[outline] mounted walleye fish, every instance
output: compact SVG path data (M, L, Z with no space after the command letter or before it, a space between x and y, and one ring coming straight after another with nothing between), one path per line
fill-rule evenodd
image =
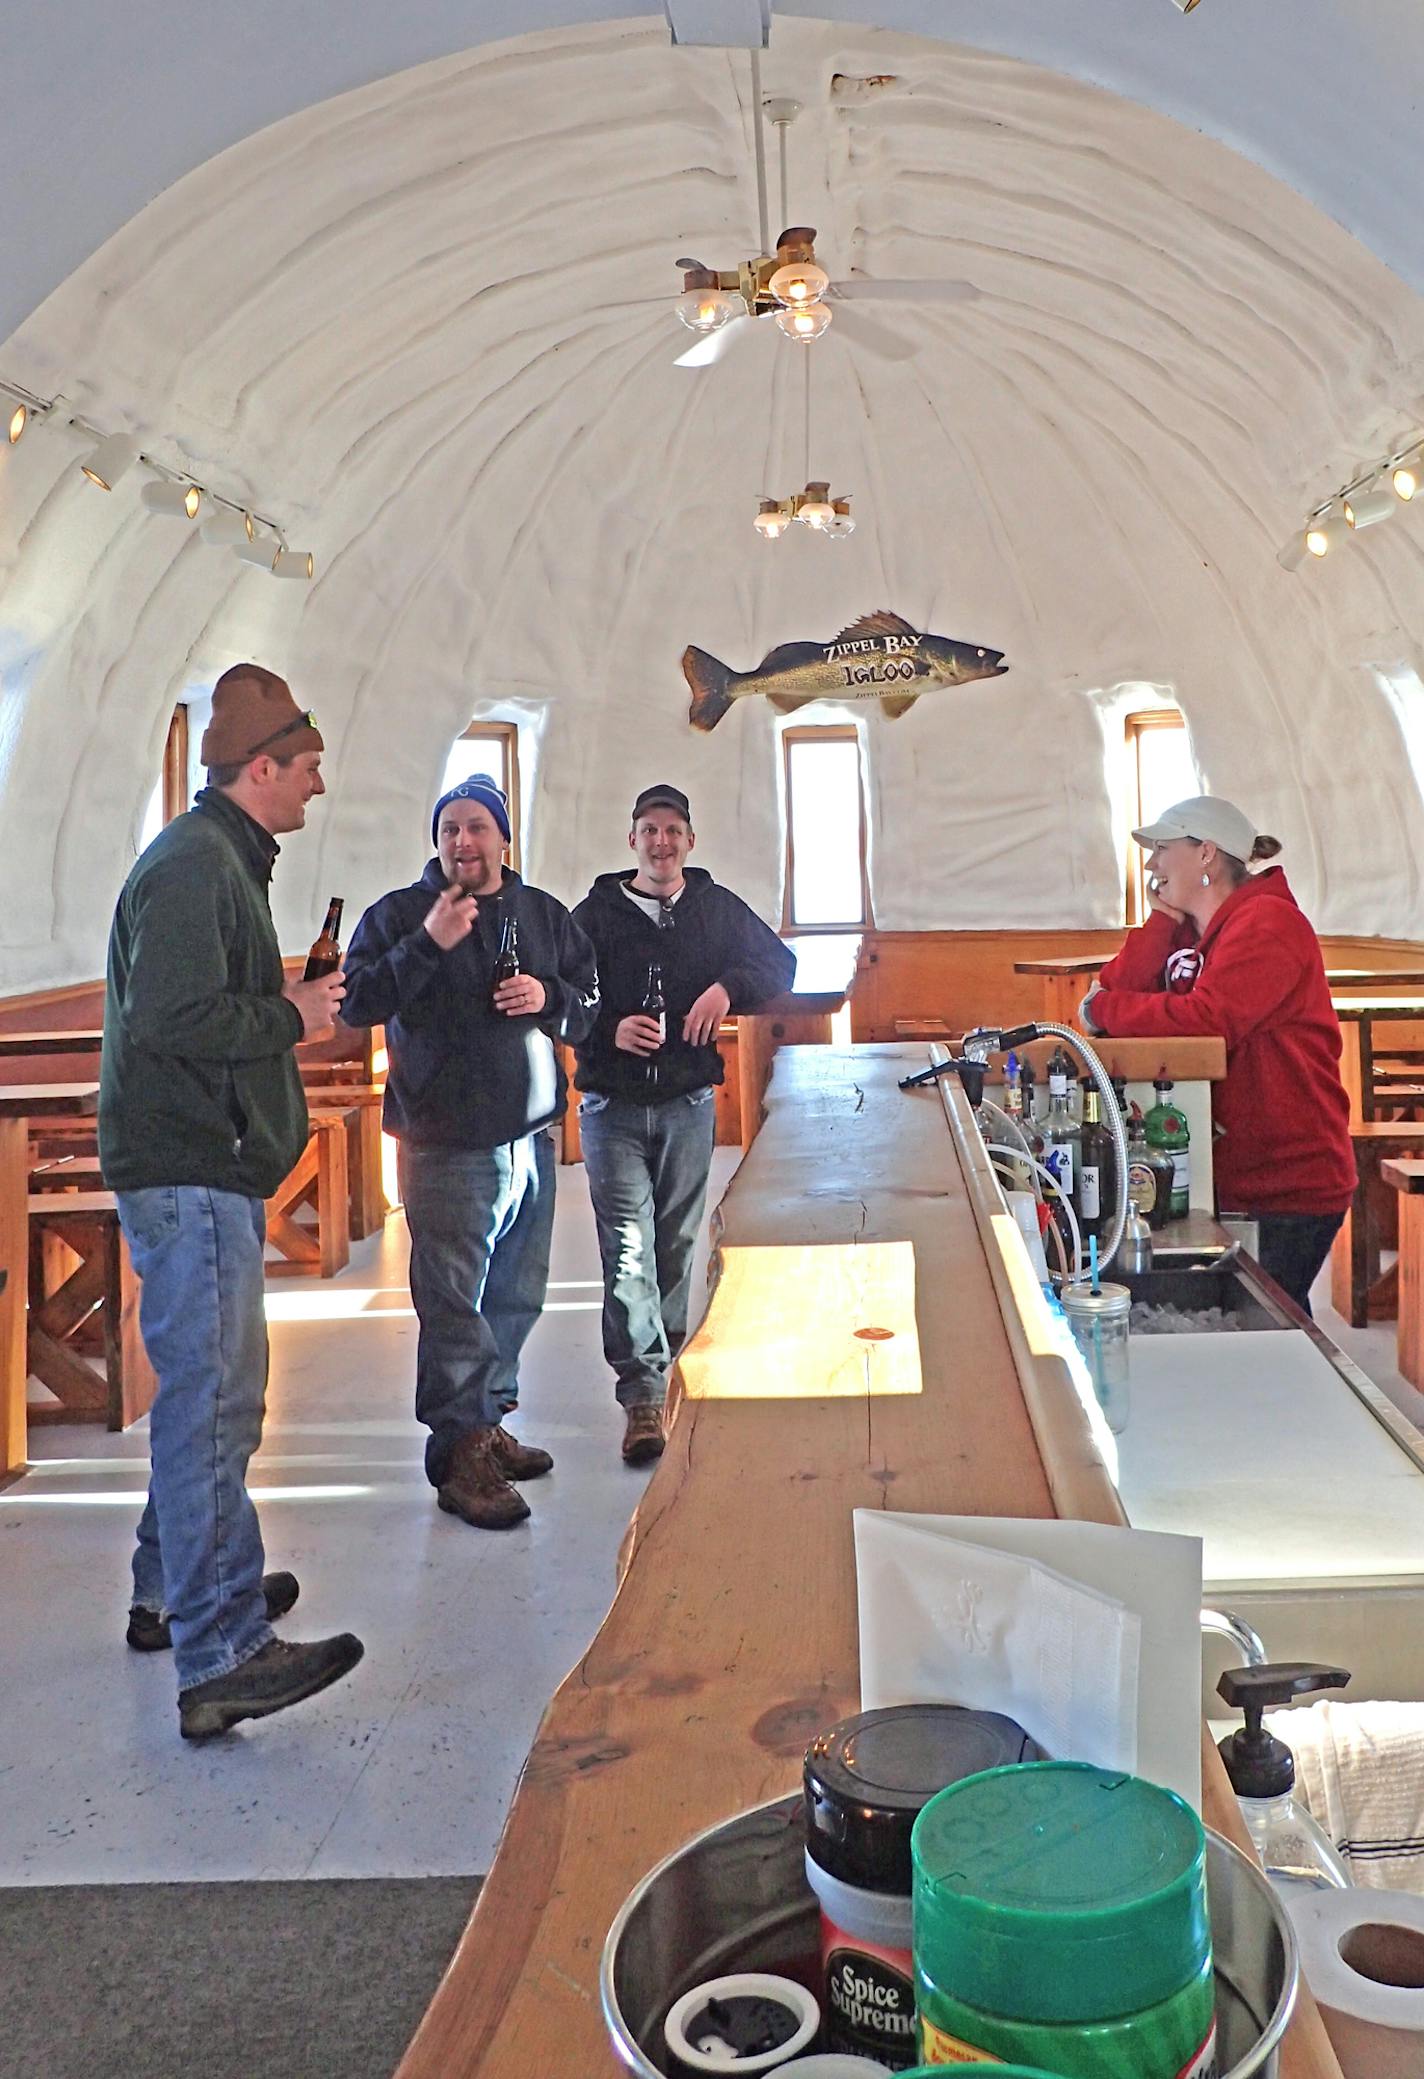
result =
M689 645L681 662L692 696L689 717L692 726L705 732L713 729L737 698L764 694L778 713L789 713L814 700L877 701L889 720L905 714L923 693L940 686L955 687L1006 672L1001 651L918 631L900 616L882 609L855 621L827 643L799 642L778 645L752 672L738 673L704 650Z

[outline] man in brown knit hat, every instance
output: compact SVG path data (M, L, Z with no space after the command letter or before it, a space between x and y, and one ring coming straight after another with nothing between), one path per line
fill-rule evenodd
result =
M276 1639L270 1624L296 1602L299 1585L290 1573L264 1574L263 1537L244 1481L261 1436L268 1357L263 1295L264 1203L300 1157L309 1127L293 1049L301 1037L332 1024L345 987L340 972L310 982L285 979L267 894L280 834L303 828L308 801L321 793L322 736L279 675L244 663L219 678L200 752L209 779L190 811L169 824L135 863L119 899L110 939L99 1118L100 1157L142 1285L140 1327L160 1384L150 1420L151 1482L135 1550L128 1644L140 1651L174 1648L182 1736L200 1739L296 1703L344 1675L362 1658L362 1643L349 1633L301 1645Z

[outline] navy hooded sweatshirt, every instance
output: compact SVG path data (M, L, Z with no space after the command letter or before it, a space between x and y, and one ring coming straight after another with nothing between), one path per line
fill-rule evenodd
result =
M592 946L561 903L505 867L499 895L479 897L475 929L450 951L443 951L424 929L424 918L448 883L437 858L430 859L419 882L381 897L360 919L345 958L346 992L340 1017L352 1027L385 1023L391 1061L384 1105L384 1129L413 1147L492 1148L552 1124L565 1110L566 1083L554 1042L576 1043L588 1032L598 1003L598 984ZM517 921L522 971L543 983L547 1001L540 1015L511 1017L492 1008L492 972L506 916Z

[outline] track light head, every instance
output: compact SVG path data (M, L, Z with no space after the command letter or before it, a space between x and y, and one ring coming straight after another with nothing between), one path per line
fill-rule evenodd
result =
M201 527L202 540L209 545L239 547L253 542L257 536L251 513L223 511L205 520Z
M1424 455L1414 455L1400 460L1392 467L1391 480L1393 489L1398 498L1405 502L1411 501L1424 484Z
M241 560L266 569L270 574L274 569L276 558L280 551L280 545L270 534L250 540L238 540L234 546L234 553Z
M282 546L278 552L272 564L272 574L278 577L308 581L314 577L314 556L309 552L291 550Z
M11 414L8 424L8 442L13 446L17 444L25 431L29 415L28 407L22 402L16 404Z
M183 517L190 521L196 518L201 502L201 491L197 485L162 480L144 485L141 492L141 501L148 510L174 517Z
M1305 546L1312 556L1323 559L1333 547L1348 539L1351 531L1348 523L1342 514L1332 513L1318 516L1306 527Z
M1393 517L1398 508L1399 501L1392 490L1382 489L1377 483L1343 501L1343 513L1348 526L1355 531L1368 528Z
M80 466L83 474L90 482L105 491L111 491L132 467L138 456L138 443L127 434L116 433L103 438Z

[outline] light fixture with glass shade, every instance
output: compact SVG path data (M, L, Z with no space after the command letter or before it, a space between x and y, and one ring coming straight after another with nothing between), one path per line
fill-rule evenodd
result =
M829 483L821 480L809 481L798 501L797 518L818 532L827 530L835 518L834 506L831 501Z
M798 226L784 230L777 242L777 264L766 285L769 294L778 302L788 308L804 307L820 302L830 284L829 274L816 262L814 250L815 231L812 227Z
M756 529L766 540L779 540L789 529L795 517L792 501L762 498L753 522Z
M822 336L833 322L833 313L829 307L819 302L808 306L777 310L774 321L783 335L800 343L809 344Z
M826 534L828 538L840 540L848 538L855 530L855 522L850 513L850 501L848 497L839 497L832 500L833 517L829 522L824 523L821 531Z
M683 259L676 263L683 272L684 289L675 306L678 316L684 325L700 335L716 332L734 317L746 314L746 304L736 288L725 286L717 272L693 260Z

